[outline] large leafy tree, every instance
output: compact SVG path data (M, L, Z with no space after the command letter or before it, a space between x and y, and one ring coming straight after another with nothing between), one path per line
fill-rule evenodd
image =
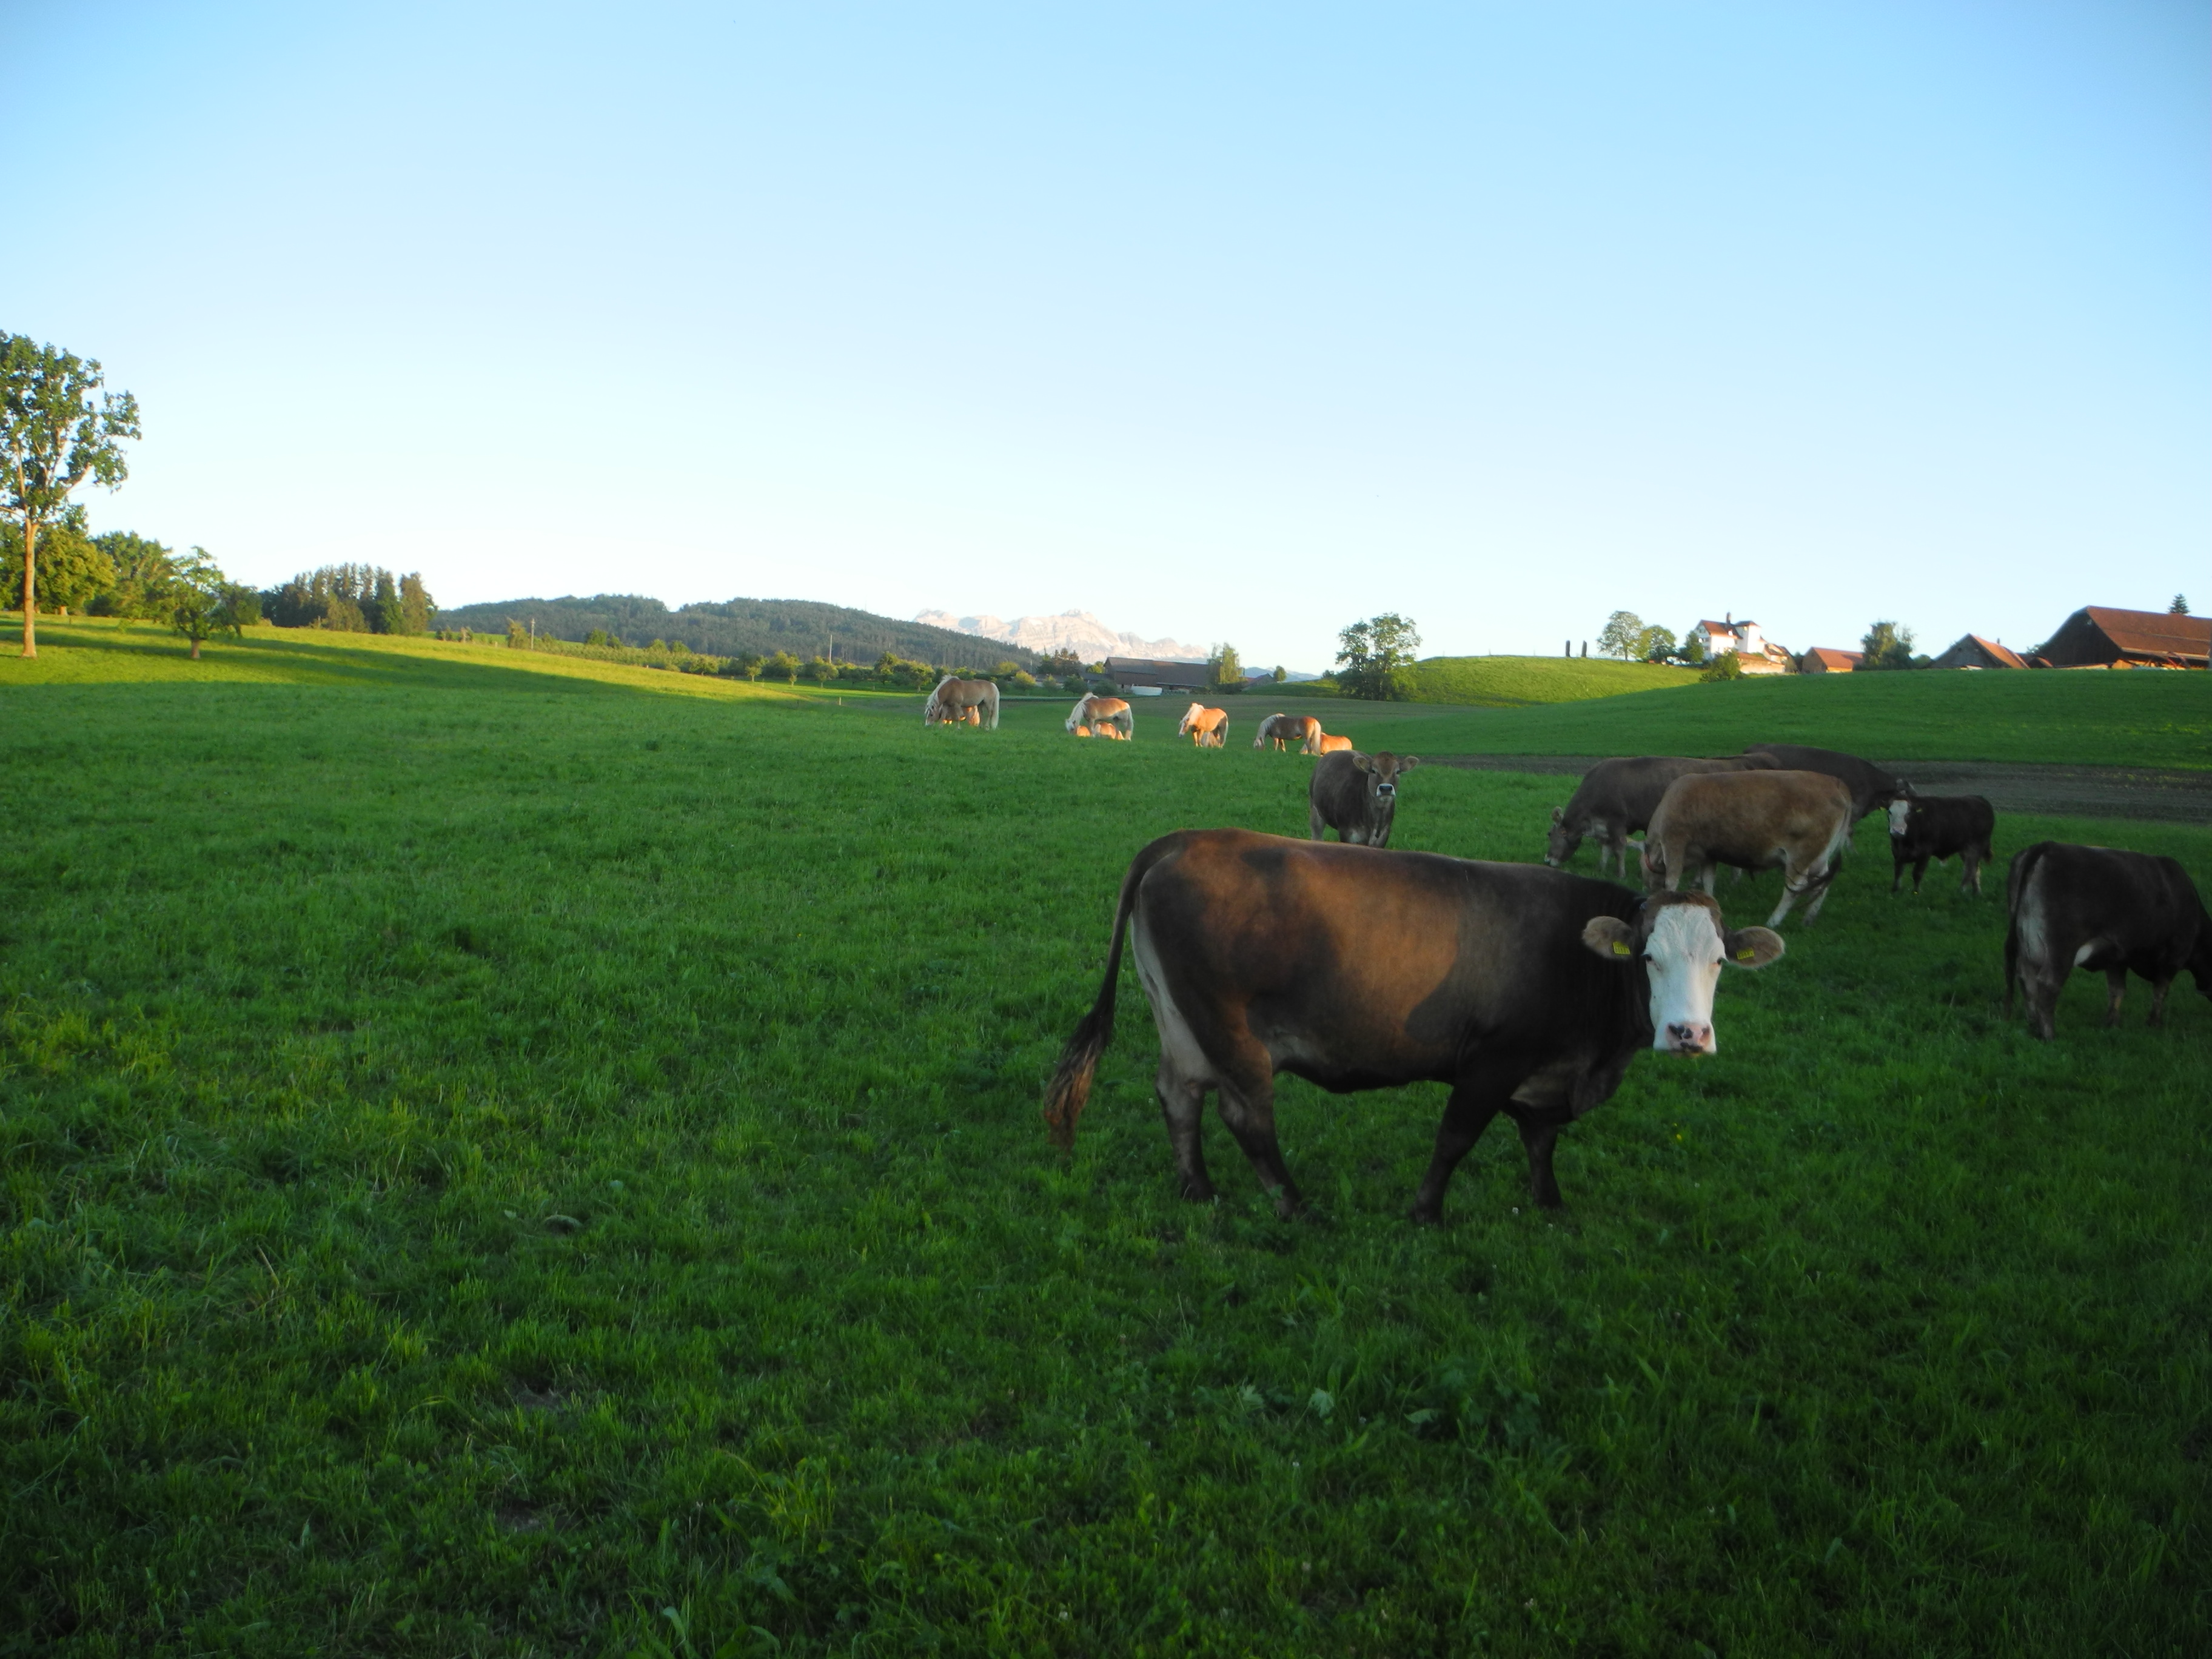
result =
M39 537L37 556L39 599L64 614L89 610L115 586L116 572L108 555L99 543L87 536L82 506L73 504ZM0 521L0 605L16 607L22 603L23 528L14 521Z
M94 539L108 561L114 576L109 590L99 596L92 609L100 614L128 617L150 618L166 616L176 574L173 550L159 542L131 532L107 532Z
M176 630L191 642L191 659L199 660L202 643L216 635L240 636L244 627L260 621L258 597L252 590L229 581L204 550L196 547L173 561L173 577L169 592L170 620Z
M88 481L114 489L128 477L120 441L140 438L138 409L131 392L105 392L101 364L18 335L0 333L0 510L21 529L22 656L35 658L38 555L40 532L66 513L71 494Z
M1648 630L1642 619L1633 612L1617 611L1611 614L1597 638L1601 651L1607 655L1625 659L1632 659L1644 654L1644 641Z
M1218 690L1224 692L1240 692L1243 690L1244 674L1240 655L1233 645L1224 642L1216 646L1210 665L1212 686Z
M1342 629L1336 660L1339 683L1355 696L1373 700L1410 700L1412 694L1412 668L1421 641L1414 621L1395 613L1383 613Z
M1879 620L1872 623L1862 641L1863 670L1904 670L1914 667L1914 635L1911 628L1901 629L1892 620Z

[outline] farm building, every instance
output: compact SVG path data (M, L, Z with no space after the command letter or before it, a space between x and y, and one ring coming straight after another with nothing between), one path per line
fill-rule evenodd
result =
M1211 666L1206 662L1109 657L1104 661L1104 673L1123 693L1145 696L1179 692L1199 692L1210 687L1212 677Z
M2090 606L2074 612L2035 653L2051 666L2063 668L2135 664L2206 668L2212 652L2212 619L2186 615Z
M1737 653L1744 672L1750 674L1787 673L1797 672L1797 661L1786 649L1765 639L1755 621L1735 622L1731 616L1723 621L1700 620L1692 630L1688 638L1700 646L1708 659L1732 651Z
M2027 665L2021 657L2001 643L1969 633L1930 661L1929 667L1939 669L2025 669Z
M1829 647L1814 647L1803 653L1800 659L1800 672L1806 673L1847 673L1858 671L1863 663L1863 653Z

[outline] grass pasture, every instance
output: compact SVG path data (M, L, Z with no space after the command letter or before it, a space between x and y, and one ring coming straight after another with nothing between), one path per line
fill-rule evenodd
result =
M1425 659L1414 667L1415 696L1419 702L1503 708L1584 701L1697 684L1697 669L1596 659L1480 656Z
M2212 1006L2181 982L2165 1030L2099 1028L2102 987L2076 976L2046 1045L1998 1011L2002 906L1951 889L1893 900L1874 820L1817 925L1785 924L1790 954L1722 988L1719 1055L1692 1063L1646 1055L1559 1151L1564 1215L1530 1212L1517 1141L1499 1126L1462 1167L1437 1231L1402 1221L1442 1105L1431 1087L1338 1099L1287 1079L1279 1110L1288 1157L1322 1215L1279 1224L1217 1123L1207 1136L1223 1201L1182 1205L1149 1089L1153 1041L1134 982L1073 1157L1054 1155L1037 1118L1042 1078L1096 986L1115 885L1137 846L1186 824L1301 830L1306 761L1158 742L1073 742L1045 703L1013 705L1000 732L921 732L909 700L830 700L461 647L348 658L359 641L307 641L286 678L225 672L258 642L210 647L203 678L142 667L152 656L0 663L0 759L13 806L0 941L0 1653L190 1654L2189 1654L2206 1628L2212 1419L2212 1130L2204 1098ZM1532 858L1561 779L1437 768L1408 781L1401 842L1474 857ZM2203 749L2184 676L2053 676L2111 725L2104 748ZM2170 852L2212 884L2212 828L2007 819L1998 854L2047 835ZM1902 714L1868 702L1838 730L1780 701L1793 736L1839 743ZM1683 701L1679 746L1711 748L1735 706ZM1723 685L1606 700L1606 710L1766 690ZM1773 877L1723 896L1734 919L1764 918ZM1899 677L1982 698L1999 676Z

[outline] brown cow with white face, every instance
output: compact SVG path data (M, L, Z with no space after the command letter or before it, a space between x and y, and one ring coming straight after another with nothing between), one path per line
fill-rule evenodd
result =
M1397 757L1387 750L1371 757L1348 750L1323 757L1310 779L1310 838L1324 841L1326 830L1334 828L1340 842L1380 848L1387 846L1394 821L1398 776L1421 763L1416 756Z
M1712 893L1717 866L1724 864L1749 872L1779 866L1785 876L1782 898L1765 924L1776 927L1800 897L1810 894L1805 921L1817 918L1842 853L1850 844L1854 797L1844 782L1820 772L1755 771L1685 775L1668 786L1651 818L1642 855L1648 885L1668 890L1686 886L1701 872L1706 894Z
M1766 928L1726 929L1714 901L1697 893L1639 896L1618 885L1544 868L1304 842L1239 830L1200 830L1166 836L1139 853L1121 884L1103 986L1062 1050L1044 1112L1057 1141L1068 1146L1111 1033L1124 939L1129 939L1161 1040L1156 1087L1187 1199L1213 1197L1200 1143L1205 1095L1215 1091L1218 1112L1284 1216L1302 1206L1274 1133L1274 1077L1287 1070L1340 1094L1431 1080L1451 1086L1431 1163L1412 1204L1415 1221L1437 1222L1453 1170L1500 1111L1515 1120L1526 1149L1534 1202L1559 1205L1552 1155L1560 1130L1610 1097L1639 1049L1694 1055L1714 1051L1713 994L1723 963L1758 968L1782 955L1784 941Z

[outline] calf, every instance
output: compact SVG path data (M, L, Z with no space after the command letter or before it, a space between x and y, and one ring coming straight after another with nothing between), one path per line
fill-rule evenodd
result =
M2016 985L2026 995L2031 1028L2042 1040L2054 1037L2054 1006L2067 978L2076 966L2106 973L2108 988L2107 1026L2118 1026L2127 975L2131 969L2154 985L2149 1024L2160 1025L2171 982L2185 967L2202 994L2212 999L2212 921L2189 874L2171 857L2044 841L2014 854L2008 870L2007 890L2008 927L2005 947L2005 1012L2010 1018Z
M1911 792L1911 785L1871 763L1844 752L1805 745L1766 743L1746 746L1746 755L1765 755L1782 769L1823 774L1840 780L1850 788L1852 799L1851 821L1855 823L1869 811Z
M1717 866L1725 864L1749 872L1780 866L1784 874L1784 890L1766 926L1777 927L1801 896L1810 895L1805 920L1816 919L1851 830L1851 792L1837 778L1813 772L1753 770L1733 773L1685 775L1670 785L1652 817L1643 854L1648 884L1669 889L1685 886L1701 872L1706 893L1711 893Z
M1926 868L1931 859L1939 864L1954 854L1962 858L1961 891L1981 892L1981 866L1991 860L1995 816L1990 802L1981 797L1923 797L1911 795L1893 799L1888 805L1888 830L1893 861L1893 894L1897 892L1906 865L1913 866L1914 895L1919 894Z
M1432 1079L1451 1086L1431 1164L1412 1202L1413 1220L1437 1223L1454 1169L1499 1112L1515 1121L1528 1155L1530 1193L1538 1206L1559 1206L1552 1154L1561 1130L1611 1096L1639 1049L1694 1055L1714 1051L1713 995L1723 963L1759 968L1783 954L1783 940L1766 928L1727 930L1712 900L1694 893L1639 896L1615 884L1531 866L1468 861L1426 854L1360 851L1231 830L1177 832L1139 851L1120 886L1103 985L1061 1052L1044 1114L1059 1145L1070 1146L1100 1058L1110 1041L1125 935L1160 1036L1156 1088L1187 1200L1214 1196L1200 1146L1205 1094L1216 1092L1218 1111L1284 1216L1303 1204L1275 1135L1274 1078L1287 1070L1339 1095Z
M1565 807L1553 809L1545 862L1556 867L1565 866L1587 835L1599 842L1599 872L1603 874L1609 862L1624 876L1629 835L1646 829L1661 798L1676 777L1692 774L1775 769L1777 763L1768 756L1746 756L1726 760L1656 756L1600 761L1585 775Z
M1316 841L1324 840L1326 829L1335 828L1340 842L1386 848L1392 828L1399 776L1420 764L1418 756L1399 757L1385 750L1370 757L1353 750L1327 754L1315 768L1310 781L1310 837Z

